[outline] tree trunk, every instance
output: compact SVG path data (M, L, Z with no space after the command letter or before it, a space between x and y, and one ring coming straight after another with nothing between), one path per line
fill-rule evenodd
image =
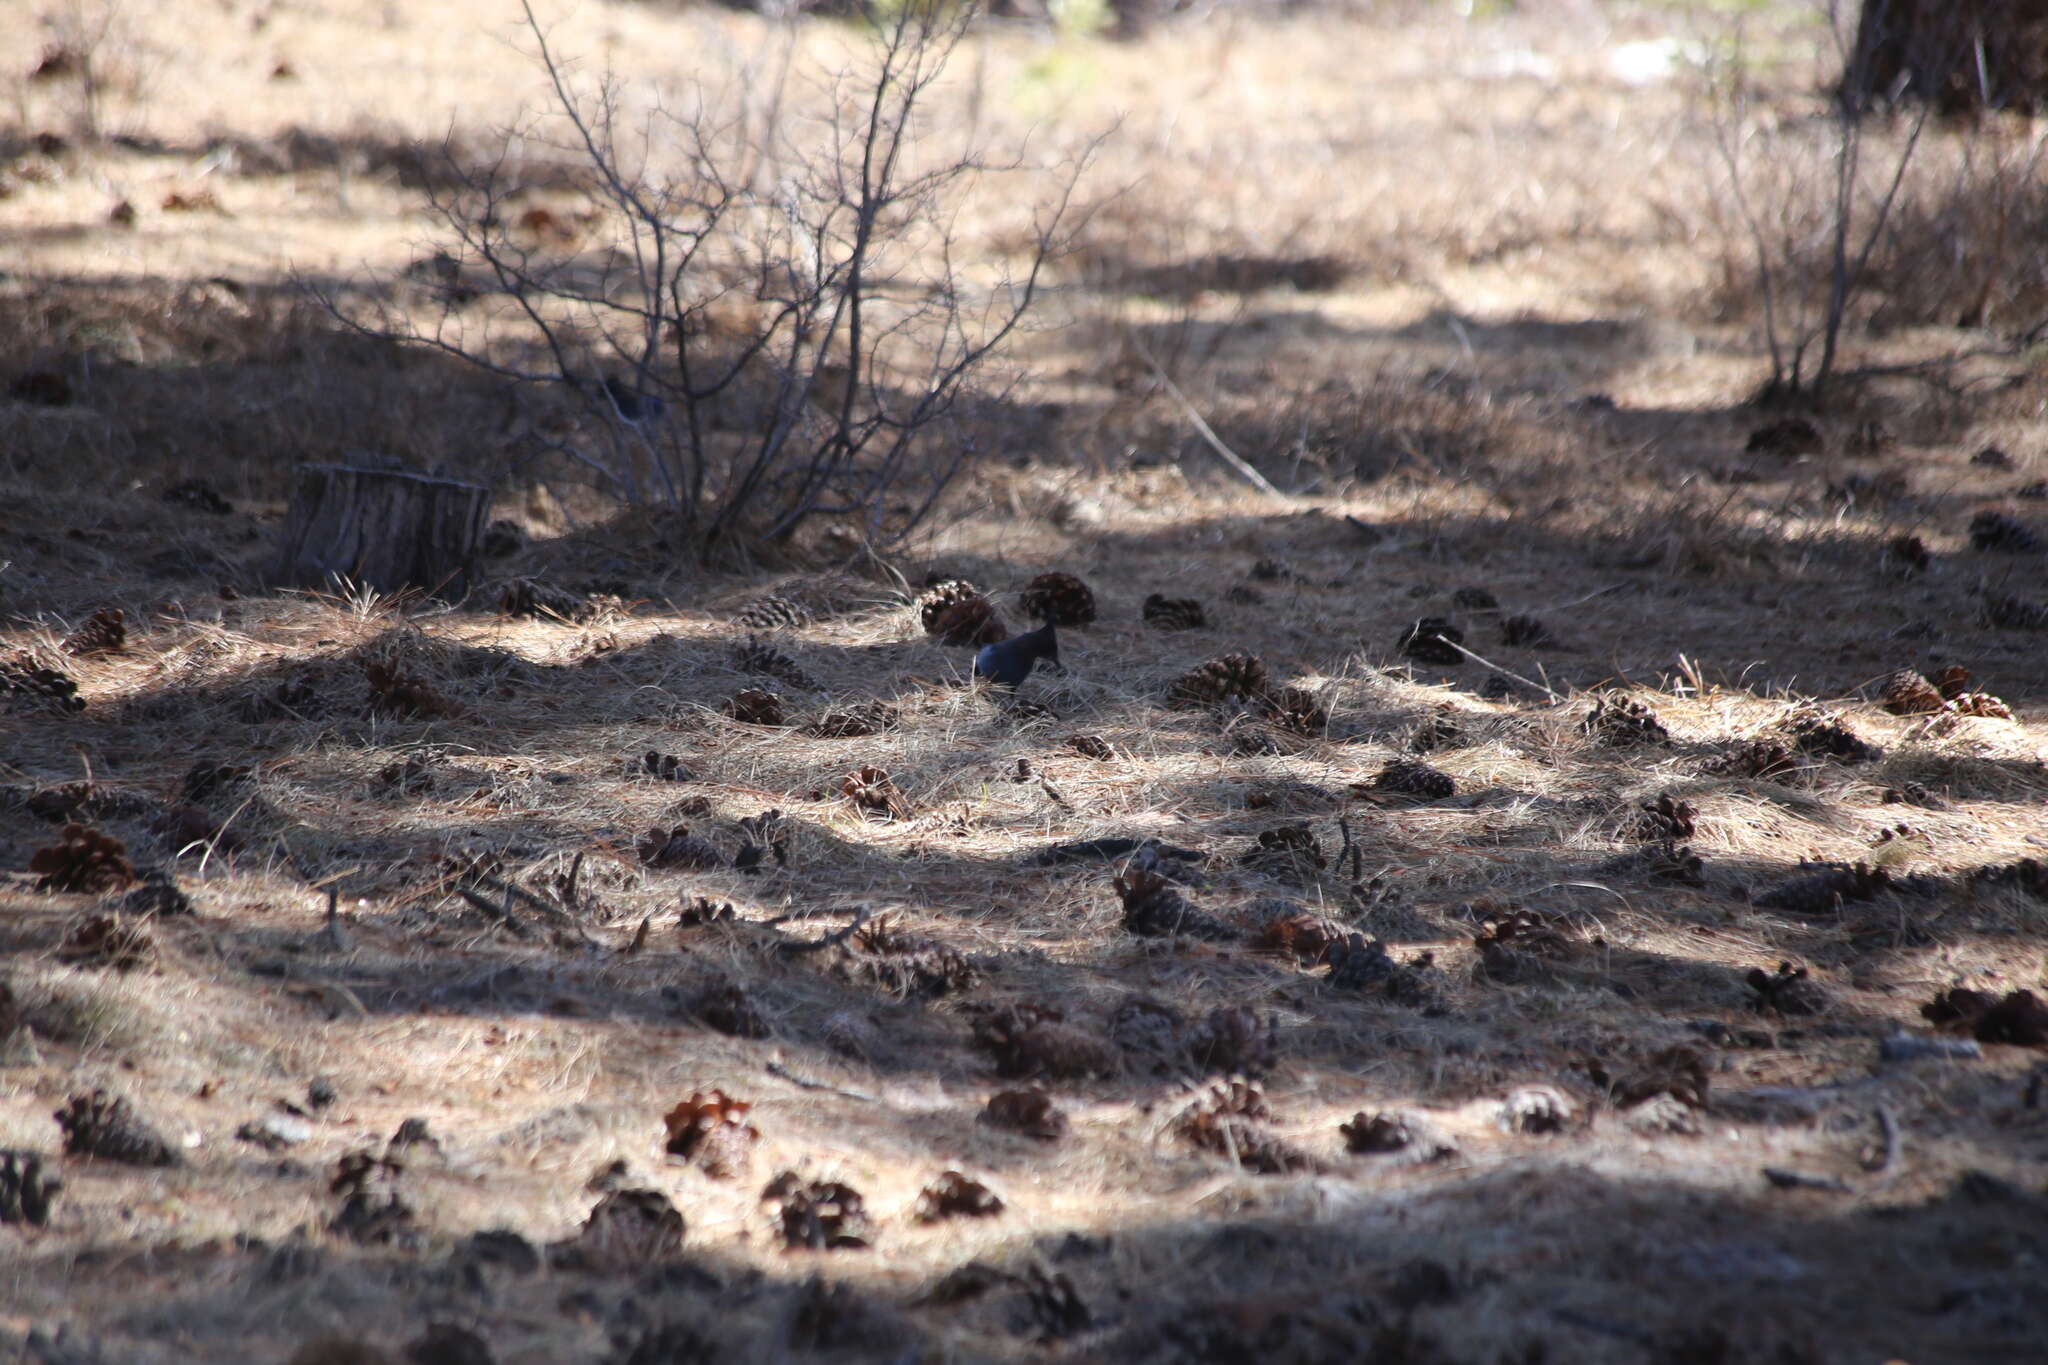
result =
M372 587L382 594L417 588L439 597L456 598L467 592L488 506L489 490L483 486L392 470L323 465L304 468L282 535L272 580L292 586L332 588L340 580Z
M1842 82L1842 97L1856 110L1897 95L1931 101L1945 114L2001 108L2031 113L2048 101L2048 0L1863 0L1856 38Z

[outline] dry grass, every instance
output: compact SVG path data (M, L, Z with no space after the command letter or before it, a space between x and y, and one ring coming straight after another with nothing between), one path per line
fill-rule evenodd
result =
M333 335L290 298L285 272L402 266L429 250L405 150L461 108L464 145L513 112L526 68L458 12L281 11L194 37L173 8L134 7L125 42L156 56L147 100L105 115L152 140L17 155L0 228L33 229L31 261L0 285L1 377L48 368L75 386L69 406L0 400L2 655L21 649L77 679L83 711L0 694L0 900L22 1035L4 1041L3 1145L54 1154L53 1110L98 1087L123 1094L184 1158L164 1171L71 1157L51 1226L11 1228L5 1330L96 1337L110 1360L282 1359L329 1335L399 1353L435 1320L466 1324L506 1363L711 1358L645 1343L663 1322L695 1328L731 1359L2005 1361L2048 1330L2028 1277L2045 1133L2038 1050L1988 1042L1974 1059L1884 1063L1879 1043L1949 986L2045 990L2048 901L1977 872L2046 856L2042 633L1986 625L1983 588L2040 597L2038 558L1972 548L1971 518L1998 507L2040 526L2036 383L2022 354L1978 359L1945 389L1872 384L1819 421L1819 454L1747 451L1760 354L1685 180L1707 134L1683 77L1634 90L1607 63L1616 42L1662 36L1649 13L1594 24L1341 17L1173 26L1128 47L991 35L946 96L990 131L1070 147L1123 112L1100 182L1133 186L1104 207L1019 362L1027 382L974 417L987 452L922 558L881 566L834 533L792 547L777 573L707 578L648 512L619 515L535 452L575 431L465 372ZM452 608L263 590L259 568L294 464L366 450L489 480L529 539ZM1102 613L1010 707L920 629L911 598L929 575L971 578L1020 626L1019 589L1053 566L1087 579ZM41 892L26 869L68 814L116 834L138 868L168 868L198 913L150 918L154 961L122 971L62 951L99 898ZM715 9L587 6L559 36L654 81L692 44L708 79L772 48L755 21ZM1248 941L1134 936L1111 882L1128 860L1046 861L1058 843L1140 837L1195 851L1181 895ZM1166 703L1177 677L1227 652L1251 653L1330 712L1315 734ZM576 1239L614 1162L688 1220L680 1256L596 1244L521 1269L522 1248ZM441 1142L404 1149L397 1236L365 1246L335 1231L334 1166L415 1117ZM864 1195L871 1248L786 1252L761 1189L785 1169ZM750 1170L734 1180L664 1152L664 1114L711 1089L753 1104ZM1877 704L1887 674L1960 660L2015 718L1891 716ZM1231 486L1142 356L1161 362L1224 440L1295 495L1272 503ZM1892 884L1846 904L1784 905L1801 860L1881 864ZM585 621L500 616L499 588L524 576L602 598ZM1798 749L1789 721L1816 696L1883 754L1856 762ZM947 1169L987 1183L1007 1206L997 1217L919 1221L919 1194ZM980 1121L992 1094L1042 1085L1069 1125L1051 1142ZM761 635L793 665L765 675L733 616L768 593L799 599L814 619ZM1617 746L1585 726L1623 695L1653 710L1667 738ZM1269 1121L1215 1114L1209 1069L1259 1071ZM1420 617L1448 617L1477 661L1418 663L1399 644ZM1394 1153L1351 1152L1341 1127L1363 1111L1430 1130ZM61 641L103 605L126 611L124 650L70 656ZM1747 980L1802 965L1819 1011L1772 1013ZM1407 800L1371 784L1403 758L1449 775L1451 796ZM649 865L639 848L682 825L727 866ZM880 699L896 724L854 739L807 734L820 717ZM286 1101L307 1111L301 1140L272 1152L236 1134ZM1926 330L1859 338L1875 358L1927 359L1958 339ZM1148 594L1199 598L1208 624L1168 633L1141 622ZM734 721L726 702L743 687L779 693L789 725ZM894 812L860 808L840 780L863 765L889 773ZM991 254L1021 228L1007 199L961 224ZM59 92L23 83L21 136L60 125ZM728 863L778 809L785 862ZM201 178L233 218L152 209ZM372 661L420 684L411 713L372 691ZM1383 943L1390 975L1366 950L1315 960L1333 928ZM1787 109L1812 96L1791 60L1760 75ZM1324 922L1271 952L1250 939L1292 912ZM1278 1175L1233 1163L1240 1139L1291 1151ZM1911 534L1934 559L1903 579L1882 548ZM243 146L244 168L192 169L212 137ZM1787 745L1787 772L1744 769L1753 741ZM227 499L224 513L164 495L194 478ZM863 911L887 930L815 948ZM133 231L102 223L116 195L143 211ZM1269 847L1300 824L1316 857Z

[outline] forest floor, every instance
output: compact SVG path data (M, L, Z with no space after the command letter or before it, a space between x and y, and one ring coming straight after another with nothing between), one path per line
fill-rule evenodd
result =
M0 1149L0 1337L33 1362L782 1360L2009 1362L2039 1353L2048 1174L2048 574L2039 352L1888 285L1853 337L1861 377L1825 408L1752 406L1768 368L1740 237L1701 187L1716 144L1678 8L1555 4L1520 16L1205 20L1118 45L997 28L970 53L979 115L1066 148L1105 130L1100 202L935 533L899 555L850 557L823 535L774 572L714 574L537 462L486 378L333 331L293 288L415 262L435 247L419 140L485 139L539 89L513 28L477 27L472 6L225 6L201 35L183 5L127 6L101 49L100 141L79 138L76 81L21 73L0 173L0 669ZM296 465L368 452L493 483L507 536L477 590L452 607L263 587ZM969 682L969 655L924 633L920 593L965 578L1021 629L1026 585L1047 571L1084 579L1096 612L1011 699ZM718 8L588 3L551 35L655 86L767 48L772 29ZM1823 120L1811 35L1790 17L1754 31L1753 98L1785 127ZM1249 491L1210 452L1152 365L1285 494ZM1180 684L1230 654L1260 661L1217 705ZM554 613L508 615L502 589L524 579L559 590ZM1023 210L1006 202L962 231L997 243ZM1199 603L1200 624L1147 619L1153 594ZM1414 647L1422 619L1439 617L1464 648Z

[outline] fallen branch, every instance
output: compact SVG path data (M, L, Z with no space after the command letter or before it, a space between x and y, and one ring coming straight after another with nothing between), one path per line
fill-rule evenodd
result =
M1898 1158L1901 1140L1897 1121L1887 1106L1880 1105L1873 1111L1880 1135L1880 1146L1874 1154L1864 1160L1863 1166L1866 1171L1873 1173L1883 1172L1891 1168Z

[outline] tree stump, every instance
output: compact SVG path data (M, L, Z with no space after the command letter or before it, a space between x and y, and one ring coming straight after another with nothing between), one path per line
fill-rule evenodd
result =
M488 509L489 490L479 485L388 469L319 465L302 469L271 576L276 583L304 587L332 587L344 580L386 593L418 588L438 597L457 598L467 592Z
M2034 112L2048 99L2048 5L2039 0L1864 0L1841 92L1852 108L1861 111L1873 100L1904 94L1933 103L1942 113L1959 114L1989 108Z

